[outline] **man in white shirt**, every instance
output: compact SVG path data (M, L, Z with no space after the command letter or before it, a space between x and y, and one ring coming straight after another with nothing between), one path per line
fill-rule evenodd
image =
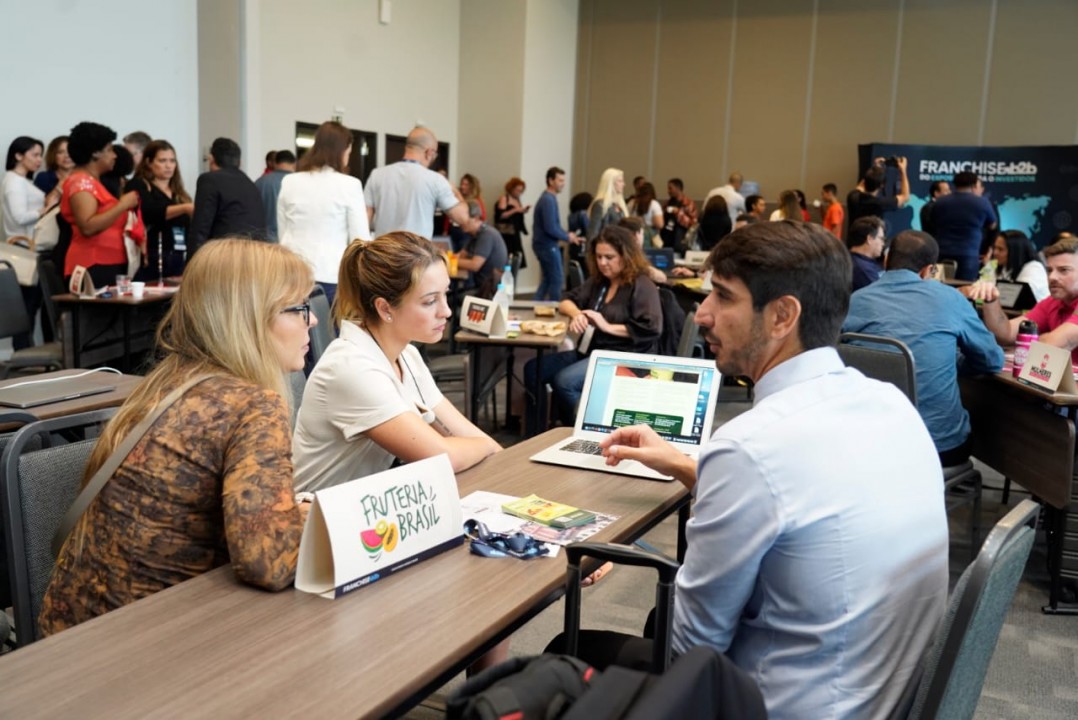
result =
M708 200L717 195L721 195L726 201L728 210L732 224L736 222L737 216L746 211L745 198L739 193L743 183L743 177L741 173L734 171L729 177L728 184L714 188L709 192L705 200L704 204L705 208Z
M438 141L428 128L416 127L407 136L403 160L374 170L368 178L364 192L369 221L376 237L394 231L407 231L426 238L433 237L433 221L435 209L443 210L458 226L466 223L468 218L467 206L457 195L445 177L429 169L438 154Z
M948 541L942 474L932 440L916 410L895 386L872 380L843 365L834 347L849 305L851 264L847 248L821 226L798 223L764 223L745 226L726 237L709 258L713 289L695 315L722 372L755 381L755 406L717 429L697 462L676 450L645 425L619 429L601 444L611 465L625 458L639 461L684 483L694 494L694 513L687 526L687 552L677 577L672 637L675 654L703 644L723 652L758 684L771 720L826 717L834 720L890 716L917 675L917 666L943 615L947 599ZM613 643L609 633L594 637L599 658L632 665L647 642L635 639ZM590 662L588 636L581 634L581 657Z

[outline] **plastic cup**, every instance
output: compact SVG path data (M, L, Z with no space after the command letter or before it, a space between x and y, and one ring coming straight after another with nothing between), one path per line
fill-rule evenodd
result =
M146 284L145 282L130 282L131 292L134 299L140 299L144 296Z
M116 275L116 281L117 291L119 295L127 295L131 293L132 289L130 276L126 275Z

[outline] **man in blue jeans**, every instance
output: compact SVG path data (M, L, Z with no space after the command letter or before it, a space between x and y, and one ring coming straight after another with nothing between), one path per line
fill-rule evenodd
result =
M533 250L539 262L541 271L541 280L534 297L535 300L560 300L562 290L564 283L564 272L559 241L566 241L578 244L582 241L573 233L568 233L562 228L558 215L558 207L556 195L562 191L565 185L565 171L553 165L546 173L546 189L535 205L533 219Z

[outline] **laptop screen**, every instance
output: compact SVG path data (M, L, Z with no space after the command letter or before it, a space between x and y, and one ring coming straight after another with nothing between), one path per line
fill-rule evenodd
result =
M586 389L578 425L579 430L603 433L609 433L620 427L645 423L670 442L698 446L703 442L708 416L714 405L713 388L717 388L717 370L711 361L693 361L676 357L620 356L598 352L593 354L590 383Z
M663 271L671 270L674 266L674 254L672 249L666 248L648 248L644 250L646 258L656 268Z

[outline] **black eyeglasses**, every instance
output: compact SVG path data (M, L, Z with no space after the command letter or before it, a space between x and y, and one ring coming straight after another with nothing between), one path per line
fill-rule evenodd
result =
M280 312L285 313L301 313L306 326L310 324L310 313L311 307L309 302L304 302L304 303L282 309Z
M549 551L545 544L521 532L509 533L498 533L492 532L481 522L473 519L465 522L464 527L465 533L471 540L470 549L472 553L483 557L494 558L514 557L522 559L528 559L547 555Z

